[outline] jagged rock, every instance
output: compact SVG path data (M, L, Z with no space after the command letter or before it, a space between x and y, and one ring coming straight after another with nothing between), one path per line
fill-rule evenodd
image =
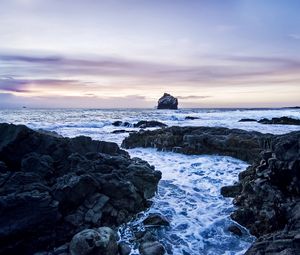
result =
M91 255L95 254L108 255L118 255L118 247L116 239L116 235L114 231L107 227L102 227L97 229L87 229L80 232L73 237L70 244L70 251L71 255Z
M159 213L150 213L143 221L144 225L153 226L169 226L170 224L169 220L163 215Z
M165 253L165 249L163 245L157 241L152 242L148 241L149 242L144 242L140 245L139 250L141 255L164 255Z
M244 119L240 119L239 122L255 122L258 120L249 118L242 118Z
M139 121L138 123L134 124L134 127L141 128L159 127L166 127L167 125L158 121Z
M131 127L132 125L128 122L116 121L111 124L114 126L121 127L119 126L127 127Z
M239 227L235 225L232 225L228 227L228 231L238 236L242 236L242 231Z
M239 184L235 184L237 185L233 185L222 187L221 190L221 194L225 197L234 197L240 194L241 190L242 190L242 186Z
M70 241L73 235L85 228L95 228L103 225L113 227L117 226L126 222L137 213L146 209L149 204L146 200L155 194L161 173L157 171L146 162L140 159L131 159L127 153L119 148L117 144L93 140L87 137L63 138L34 131L24 126L18 126L6 124L0 124L0 160L3 170L0 174L0 254L33 254L39 251L51 250L56 247Z
M265 124L272 124L289 125L300 125L300 119L296 119L284 116L284 117L268 119L266 118L259 120L258 123Z
M250 162L257 160L262 148L270 148L270 141L273 135L267 134L262 134L258 132L252 132L236 129L230 129L218 127L169 127L171 128L160 129L152 131L144 131L131 134L125 138L122 144L123 148L146 147L154 147L160 150L174 151L186 154L217 154L235 157Z
M157 109L178 109L178 99L174 97L167 93L163 93L165 94L158 100L158 104Z
M198 117L190 116L186 116L185 119L186 120L195 120L200 118Z

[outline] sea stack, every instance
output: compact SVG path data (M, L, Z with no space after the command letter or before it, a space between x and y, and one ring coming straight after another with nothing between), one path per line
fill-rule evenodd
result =
M165 94L158 100L158 104L157 109L178 109L178 99L167 93L163 93Z

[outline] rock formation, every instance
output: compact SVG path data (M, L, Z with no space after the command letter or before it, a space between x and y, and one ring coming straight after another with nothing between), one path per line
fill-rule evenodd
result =
M158 100L158 104L157 109L178 109L178 99L174 97L167 93L163 93L165 94Z
M272 124L289 125L300 125L300 119L296 119L284 116L284 117L268 119L266 118L259 120L258 123L265 124Z
M119 149L118 144L100 141L94 141L90 138L82 136L74 138L62 138L56 135L38 132L21 125L0 124L0 254L33 254L37 251L50 250L70 241L73 236L84 229L92 229L104 226L109 226L113 228L127 221L137 213L145 209L149 204L147 200L155 194L161 174L146 162L137 158L131 159L126 151ZM63 245L62 250L67 249ZM100 235L104 235L102 231Z
M221 189L223 195L235 197L234 202L238 209L230 216L236 221L249 229L252 234L259 237L246 254L250 255L269 254L286 254L293 255L300 254L300 131L282 135L263 134L256 132L251 132L235 129L211 127L173 127L152 131L145 131L132 134L124 140L123 146L127 148L140 147L155 147L161 150L166 150L189 154L215 154L231 156L244 160L252 164L246 171L240 173L238 183Z

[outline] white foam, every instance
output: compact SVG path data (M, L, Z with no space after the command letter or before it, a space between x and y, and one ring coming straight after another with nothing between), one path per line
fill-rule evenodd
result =
M229 157L211 156L197 156L183 155L170 152L159 152L154 149L133 149L129 151L131 156L143 158L156 167L156 169L162 171L162 179L159 184L158 193L153 200L154 203L147 213L126 226L126 234L121 235L124 240L129 240L132 236L130 229L139 222L150 212L160 212L171 220L171 227L158 231L160 241L167 247L170 247L167 254L235 254L242 253L250 246L254 239L244 229L244 236L241 238L235 236L227 231L227 227L234 222L228 217L233 210L232 199L224 198L220 193L220 187L231 184L237 180L238 173L246 168L247 164L241 161Z

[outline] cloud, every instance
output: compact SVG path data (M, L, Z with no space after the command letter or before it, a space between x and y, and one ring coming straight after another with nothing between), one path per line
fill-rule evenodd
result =
M178 99L184 100L197 99L195 100L200 99L204 99L212 97L210 96L200 96L190 95L188 96L177 96Z
M0 62L2 74L0 78L0 92L4 92L31 97L38 101L37 97L48 96L44 100L52 100L65 106L64 100L56 101L52 96L72 100L72 98L81 105L92 107L89 103L84 104L79 98L90 101L92 105L97 105L96 101L106 102L110 107L114 107L113 102L122 102L121 97L130 105L142 107L149 105L150 101L154 102L162 92L169 91L174 94L180 94L179 98L184 102L204 102L209 101L209 95L227 90L231 91L244 89L250 86L257 87L271 87L277 85L290 85L297 92L300 78L300 61L295 58L232 55L226 56L211 56L209 64L203 58L203 64L194 64L187 65L179 64L159 63L112 57L77 57L38 55L0 54ZM189 94L193 90L193 95Z

